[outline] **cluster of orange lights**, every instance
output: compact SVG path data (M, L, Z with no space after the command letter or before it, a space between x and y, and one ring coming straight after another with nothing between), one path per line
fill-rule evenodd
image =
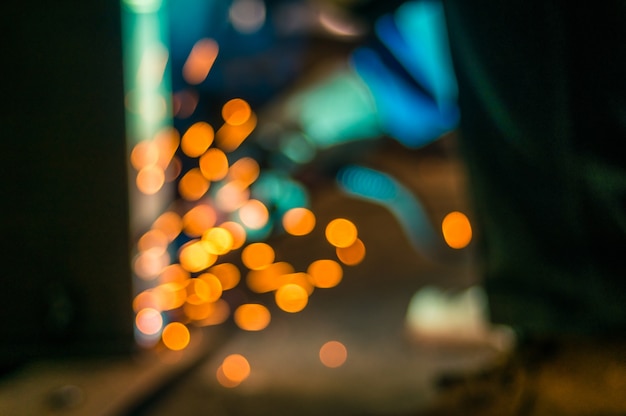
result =
M247 331L262 331L272 323L271 307L255 301L232 306L223 298L224 292L243 286L255 294L271 294L276 308L289 314L305 310L315 289L332 289L343 280L345 266L356 266L365 259L366 249L355 224L347 218L336 218L325 225L324 236L335 252L335 257L312 260L304 270L298 270L288 261L277 259L273 247L265 242L248 242L247 229L260 230L270 221L270 211L263 201L252 198L251 187L260 176L260 166L252 157L242 157L232 162L228 156L240 146L256 127L257 117L244 99L234 98L223 105L222 112L223 124L217 129L205 121L194 122L182 135L174 128L166 128L154 137L137 143L131 150L130 161L136 173L135 182L139 193L149 196L171 189L177 190L178 198L152 222L148 230L138 237L133 265L133 272L144 288L134 298L135 323L139 342L149 346L160 344L170 350L178 351L187 348L193 335L190 326L218 325L230 319L241 329ZM204 39L195 45L183 69L184 78L192 86L204 81L220 49L214 41ZM316 215L306 207L295 207L285 212L281 219L282 230L294 238L311 234L317 225ZM250 364L241 354L232 354L225 358L216 373L217 381L225 387L236 387L250 376ZM453 248L464 248L471 239L471 228L466 216L454 211L443 220L442 229L445 241ZM323 365L333 368L343 365L347 358L347 348L340 341L328 341L319 350L319 358ZM185 90L174 97L175 112L183 118L193 113L198 95ZM224 261L225 256L238 250L240 265ZM191 160L192 167L183 168Z

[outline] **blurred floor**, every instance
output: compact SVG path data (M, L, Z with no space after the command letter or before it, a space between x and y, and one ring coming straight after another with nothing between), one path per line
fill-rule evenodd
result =
M324 225L334 218L347 217L356 224L367 249L366 259L358 266L344 267L343 281L333 289L316 289L304 310L294 315L275 308L271 295L254 297L270 307L272 321L265 330L256 333L237 330L229 321L220 328L208 328L199 341L183 354L170 354L165 361L154 357L141 360L101 362L96 364L80 362L39 364L28 368L0 385L0 415L44 414L65 415L125 414L130 408L132 414L151 416L224 415L390 415L418 408L432 396L431 382L434 375L445 368L475 365L491 353L481 348L434 349L413 343L405 330L405 315L411 296L424 285L439 284L445 287L465 287L476 281L470 254L459 265L447 265L431 262L411 247L398 222L384 207L349 197L339 191L331 179L312 189L311 201L319 226L307 237L281 237L271 240L278 260L290 261L298 271L314 260L334 256L334 250L324 239ZM429 215L437 223L450 210L468 210L465 194L463 170L456 159L440 147L433 151L409 151L390 144L380 149L365 162L391 173L420 196ZM232 353L246 356L251 368L250 376L236 388L224 388L217 381L216 372L223 359ZM338 340L346 346L348 354L345 364L337 368L327 368L319 361L319 348L329 340ZM79 395L72 400L72 390L58 390L63 386L79 386ZM234 296L253 296L242 291Z

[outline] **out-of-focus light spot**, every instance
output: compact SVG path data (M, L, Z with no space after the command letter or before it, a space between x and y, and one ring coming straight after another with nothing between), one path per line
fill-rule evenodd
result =
M163 231L156 229L151 229L145 233L140 237L138 241L137 246L140 251L147 251L153 249L157 250L164 253L169 243L167 235Z
M335 368L339 367L343 365L347 359L347 350L344 344L338 341L327 341L320 349L319 354L320 362L327 367L331 368Z
M228 290L233 288L237 286L241 278L241 274L238 267L231 263L223 263L212 266L208 271L215 276L219 279L223 290Z
M159 281L161 284L170 283L186 284L186 282L191 278L190 273L186 270L179 264L175 263L167 266L163 269L160 275Z
M199 237L207 230L214 226L217 218L217 215L213 207L207 204L198 204L187 212L183 217L183 229L186 234L191 237Z
M250 117L252 113L250 105L244 100L239 98L235 98L226 102L222 108L222 116L225 122L230 125L234 126L238 126L244 124Z
M289 210L283 215L282 222L285 231L290 234L296 236L301 236L309 234L314 229L316 221L314 213L309 209L302 207L294 208Z
M229 379L224 374L222 365L220 365L217 370L216 373L216 378L219 384L227 388L234 388L240 385L240 382L236 382Z
M266 206L260 201L255 199L251 199L244 204L239 210L239 217L244 226L254 230L262 229L267 223L269 219L269 212Z
M216 308L215 303L211 302L207 302L195 304L188 302L184 304L183 309L184 314L190 319L194 321L201 321L210 317L214 312Z
M167 167L165 171L165 182L168 183L175 181L179 176L182 171L182 163L179 157L173 157Z
M275 256L274 249L268 244L260 242L250 244L243 249L241 256L243 264L250 270L259 270L273 263Z
M308 302L308 295L306 290L300 285L294 283L290 283L280 287L275 293L275 300L278 307L285 312L294 313L298 312L304 309Z
M279 288L283 285L289 282L284 279L284 276L294 273L295 271L292 265L286 262L278 262L255 270L250 270L246 277L246 284L250 290L256 293L266 293L277 290Z
M176 213L172 211L166 211L157 218L153 223L152 228L162 231L167 237L170 242L174 240L178 236L182 230L183 226L183 222L181 217Z
M190 201L196 201L204 196L210 187L210 183L202 174L199 168L190 169L180 180L178 187L180 195L183 199Z
M356 241L358 232L356 226L350 221L344 218L338 218L331 221L327 226L325 230L325 234L327 239L330 244L336 247L349 247Z
M245 34L253 33L259 30L264 24L266 17L266 7L264 1L260 0L235 0L229 10L229 19L235 29L239 32Z
M238 383L240 383L246 379L249 375L251 370L250 365L248 361L243 355L239 354L231 354L224 359L221 366L224 376L231 381Z
M328 32L337 36L346 37L354 37L363 35L366 29L362 23L354 20L349 20L343 16L340 15L336 12L329 10L321 10L318 17L320 23Z
M203 121L199 121L190 126L183 135L181 141L181 150L188 156L194 158L199 157L205 153L214 140L214 130L211 125Z
M299 164L305 164L313 160L317 151L315 144L310 141L307 136L301 133L293 133L281 137L279 147L280 151L292 161Z
M206 250L210 253L217 255L223 255L229 252L233 246L234 239L231 233L223 227L214 227L205 231L202 236L202 240L205 251Z
M226 177L228 173L229 166L227 157L223 151L217 148L210 148L199 158L199 167L205 178L211 181L218 181Z
M146 290L137 294L133 300L133 311L138 312L143 309L148 308L157 309L160 307L159 300L157 296L154 292L150 290Z
M208 291L204 295L204 300L210 302L216 302L222 295L223 291L223 287L221 282L217 276L211 273L203 273L197 277L197 280L203 281L207 286Z
M458 211L454 211L445 216L442 222L442 230L445 241L451 247L455 249L461 249L467 246L470 242L472 238L472 230L470 222L466 215Z
M169 57L169 51L166 46L158 42L155 42L144 48L137 72L137 82L146 85L156 88L161 84Z
M155 92L151 94L147 93L139 97L137 105L138 106L137 111L145 122L151 124L158 122L166 116L167 112L167 102L164 96Z
M216 145L226 152L231 152L237 149L250 134L253 131L257 124L257 118L253 111L247 120L242 125L233 125L226 123L221 127L218 130L215 134Z
M156 164L159 158L159 150L157 144L151 140L143 140L134 146L131 152L130 158L131 164L136 170L140 170L148 166Z
M193 273L201 271L213 265L217 259L216 255L206 252L200 240L193 240L181 247L179 255L179 260L182 267L186 270Z
M144 280L152 280L156 278L164 267L169 263L170 259L168 254L160 250L151 249L150 250L139 253L136 257L133 264L133 271L138 277Z
M163 320L162 316L160 312L152 308L146 308L139 311L135 317L135 321L137 329L144 334L148 335L152 335L157 333L162 330Z
M250 191L247 186L247 185L239 181L230 181L219 188L215 194L215 205L221 210L225 212L234 212L246 203L249 199Z
M180 283L173 282L162 284L154 288L153 291L158 300L160 310L166 311L178 308L184 304L186 299L186 285Z
M343 264L351 266L357 265L363 261L365 257L366 251L364 243L358 237L351 246L347 247L336 247L336 254L338 258Z
M279 280L284 281L284 282L281 286L285 284L291 283L296 284L302 287L306 291L308 296L312 294L314 290L314 286L311 282L311 277L306 273L300 272L296 272L298 273L283 274Z
M190 341L190 333L188 329L184 324L177 322L172 322L165 327L162 332L162 339L165 346L170 349L176 351L181 350L187 347Z
M236 161L230 166L228 174L228 178L234 181L238 181L246 186L250 185L258 178L260 173L260 169L259 165L257 161L250 157L242 157Z
M158 166L154 165L143 167L138 173L136 179L136 184L139 191L147 195L152 195L157 193L163 186L165 182L165 177L164 170Z
M337 286L341 281L343 277L343 270L340 264L333 260L327 259L320 259L311 263L307 269L307 272L311 279L311 283L316 287L321 288L331 288Z
M233 240L231 250L235 250L243 246L246 240L246 232L243 226L236 222L232 221L228 221L221 224L220 227L221 228L228 230L231 235Z
M208 75L215 61L219 52L219 44L213 39L204 38L197 41L194 45L188 57L183 66L182 73L184 80L192 85L196 85L202 83Z
M153 13L159 10L162 4L162 0L123 0L124 3L136 13Z
M228 318L230 314L230 308L228 303L224 299L220 299L212 304L212 309L210 313L207 317L197 321L193 324L199 326L204 326L219 325L225 322Z
M221 285L217 280L218 286L216 291L206 280L199 278L193 278L188 281L186 288L187 295L186 300L187 303L198 305L203 303L216 301L221 295Z
M177 129L171 127L167 127L160 130L155 136L154 140L159 150L159 157L157 163L161 168L166 169L172 160L180 144L180 135Z
M234 311L234 321L239 328L249 331L259 331L265 329L269 324L271 319L271 315L268 309L264 306L260 304L242 304Z
M180 91L173 95L174 116L180 119L185 119L193 115L197 106L199 98L197 92L190 90L184 90Z

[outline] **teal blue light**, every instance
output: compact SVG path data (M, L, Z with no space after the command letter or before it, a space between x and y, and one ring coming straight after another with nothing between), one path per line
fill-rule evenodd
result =
M313 160L316 154L316 148L314 143L304 134L297 132L290 132L281 137L279 146L280 151L292 161L298 164L305 164Z
M291 118L299 121L304 132L317 147L323 149L349 141L378 138L382 132L378 119L376 106L367 86L363 82L354 72L349 70L339 71L331 76L322 83L296 96L288 106Z

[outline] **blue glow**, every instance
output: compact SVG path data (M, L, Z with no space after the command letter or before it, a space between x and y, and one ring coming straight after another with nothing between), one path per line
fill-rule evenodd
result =
M316 152L315 144L305 135L299 132L288 132L280 138L280 151L292 161L298 164L305 164L314 159Z
M422 254L432 258L438 257L437 252L440 245L438 235L432 225L422 205L416 196L391 176L373 169L360 166L351 165L343 168L337 174L337 182L341 189L349 195L382 205L392 213L402 226L403 231L416 250Z
M452 129L458 121L459 115L456 107L446 109L442 112L435 102L418 89L402 79L384 64L378 54L369 48L359 48L352 54L352 62L358 73L369 87L375 99L381 121L387 133L408 147L418 147L423 146L437 139L444 133Z
M443 7L440 2L430 1L422 2L407 2L398 8L393 16L387 15L378 20L376 27L376 33L379 38L414 77L431 93L441 109L455 105L458 91L449 51L447 33Z
M260 176L255 183L251 186L252 197L260 200L270 209L271 215L280 216L290 209L296 207L307 207L309 204L308 194L305 187L293 179L286 172L272 171L264 171Z

